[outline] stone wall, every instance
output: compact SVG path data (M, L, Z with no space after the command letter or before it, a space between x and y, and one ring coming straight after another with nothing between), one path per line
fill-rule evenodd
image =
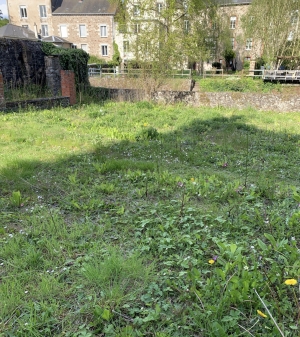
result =
M293 112L300 112L300 89L299 91L299 95L286 95L278 93L263 94L257 93L225 92L208 92L186 91L165 91L155 92L151 94L151 100L157 103L164 104L174 104L181 103L190 106L198 106L219 107L239 109L253 108L257 110L264 111ZM105 100L109 99L119 101L133 101L148 100L149 98L144 91L140 90L99 88L91 87L91 95L92 95L100 100Z
M69 97L52 97L48 98L42 98L26 100L9 102L6 102L6 108L2 110L0 106L0 111L10 112L11 111L17 111L20 109L28 108L33 107L36 109L49 109L55 107L61 106L62 107L66 107L70 105L70 101Z
M1 71L0 72L0 110L5 108L5 104L4 89L3 77Z
M54 35L61 36L61 26L65 26L67 31L67 36L65 39L73 43L79 49L84 49L89 53L107 61L112 59L113 53L114 22L113 15L57 15L53 14L52 19L53 31ZM79 25L83 23L86 27L86 37L80 37ZM101 38L100 29L101 25L106 26L107 36ZM108 55L102 55L102 46L107 46Z
M45 62L46 82L47 86L51 91L53 96L60 96L61 90L61 73L60 75L61 69L59 57L60 56L45 56L44 58Z
M45 81L45 69L44 54L41 49L41 42L7 39L0 38L0 71L2 72L4 80L7 85L13 85L13 86L25 83L26 84L30 83L40 85L44 85Z
M199 105L214 107L222 107L239 109L252 108L262 111L294 112L300 112L300 95L286 95L278 93L260 94L262 93L251 93L229 92L218 92L213 93L212 92L208 93L197 93L198 95Z

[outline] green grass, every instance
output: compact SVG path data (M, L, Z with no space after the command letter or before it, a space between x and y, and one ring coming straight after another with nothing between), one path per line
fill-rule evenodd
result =
M240 77L228 76L225 74L223 78L212 78L198 79L199 85L201 91L214 92L224 92L228 91L241 92L262 92L266 93L274 91L278 92L282 90L281 84L265 82L263 80L244 77L238 78Z
M283 284L286 279L298 279L300 274L299 244L300 236L300 187L299 180L300 148L299 115L294 113L260 112L252 109L244 110L200 108L189 108L182 106L159 106L147 102L131 103L107 103L39 111L32 110L0 115L0 336L52 336L88 337L97 336L217 337L222 336L299 336L299 286ZM266 314L267 319L258 315L257 309Z

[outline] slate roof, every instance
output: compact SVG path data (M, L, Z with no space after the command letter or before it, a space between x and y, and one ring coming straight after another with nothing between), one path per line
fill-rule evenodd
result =
M50 36L46 37L43 37L41 40L44 42L59 43L64 44L62 43L72 44L72 43L68 41L63 38L56 36Z
M25 28L11 24L8 24L0 28L0 38L15 39L25 40L38 41L38 38L36 38L34 32L27 28Z
M117 5L108 0L52 0L52 14L55 15L112 15L116 14Z

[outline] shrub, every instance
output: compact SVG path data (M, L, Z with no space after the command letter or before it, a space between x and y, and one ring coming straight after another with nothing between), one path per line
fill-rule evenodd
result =
M75 74L75 79L77 90L80 84L81 85L85 86L89 85L88 74L88 70L87 63L90 55L81 49L64 49L56 47L51 43L42 42L42 49L45 54L49 56L54 55L59 55L60 63L62 70L73 70Z

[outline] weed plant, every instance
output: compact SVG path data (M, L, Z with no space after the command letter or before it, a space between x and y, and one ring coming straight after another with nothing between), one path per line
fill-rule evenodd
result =
M51 97L52 95L50 90L45 87L33 84L25 85L14 85L10 83L9 83L4 86L4 94L6 101L15 101L31 99L39 98L44 97Z
M214 92L225 92L229 91L240 92L263 92L265 93L273 91L281 91L281 85L276 83L265 82L260 79L255 79L243 77L240 78L236 77L226 77L224 78L216 78L208 79L210 78L202 79L198 80L201 91Z
M122 337L139 336L178 337L299 336L300 214L300 186L299 182L300 146L299 115L294 113L259 112L253 109L243 110L154 105L148 102L130 103L107 102L39 111L32 110L0 115L0 143L1 149L0 172L0 336L33 337L61 336L72 337L115 336Z

